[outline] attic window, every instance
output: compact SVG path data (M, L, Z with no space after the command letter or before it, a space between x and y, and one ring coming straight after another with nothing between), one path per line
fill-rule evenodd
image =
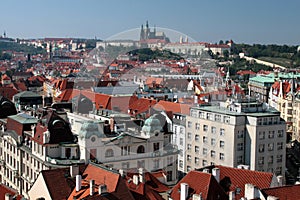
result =
M241 190L241 188L237 187L235 190L235 192L236 194L240 194Z

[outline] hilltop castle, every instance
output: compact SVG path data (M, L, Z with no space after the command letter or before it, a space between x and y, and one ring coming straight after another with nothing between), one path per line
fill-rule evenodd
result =
M169 38L167 37L166 36L164 32L156 31L156 27L154 25L154 29L152 32L149 27L148 21L146 21L146 25L144 29L143 23L141 26L140 39L140 41L144 41L152 39L159 40L163 40L167 42L167 43L170 42Z

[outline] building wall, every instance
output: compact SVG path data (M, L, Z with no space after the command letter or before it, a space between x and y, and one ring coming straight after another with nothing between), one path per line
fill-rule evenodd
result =
M52 200L52 199L50 195L42 175L41 173L36 180L35 184L33 186L28 193L29 197L34 200L42 197L46 200Z

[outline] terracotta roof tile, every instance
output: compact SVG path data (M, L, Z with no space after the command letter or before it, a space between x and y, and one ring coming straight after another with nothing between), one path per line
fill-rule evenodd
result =
M250 183L256 186L261 189L264 188L269 188L271 185L273 177L273 173L255 171L251 170L241 169L222 166L215 166L220 169L220 180L225 179L223 178L229 177L231 182L230 191L235 191L237 187L241 189L241 191L240 195L236 195L237 200L238 199L244 196L244 192L245 184Z
M2 184L0 184L0 199L4 200L5 198L5 196L7 193L13 196L17 195L16 196L16 200L21 200L22 198L22 197L20 194L19 196L17 191Z
M180 184L183 183L187 183L189 186L188 194L188 198L186 199L192 199L192 195L195 194L199 194L201 193L203 199L217 199L218 196L220 200L221 199L228 199L228 197L225 192L217 182L214 177L210 174L197 171L191 171L180 181L175 185L171 192L171 198L174 200L179 200L180 198Z
M288 186L276 187L272 188L262 189L262 192L267 199L267 196L274 196L281 200L293 200L300 199L300 185L290 185Z

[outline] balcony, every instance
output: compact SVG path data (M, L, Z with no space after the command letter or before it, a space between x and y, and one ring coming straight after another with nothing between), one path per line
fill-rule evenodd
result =
M52 158L47 156L46 159L46 161L52 164L59 165L64 165L79 164L85 163L85 162L82 158L81 160L77 159L66 159L56 158Z
M116 162L130 160L135 160L149 158L163 157L169 155L174 155L179 153L179 150L178 150L176 145L168 145L164 147L164 148L154 152L141 153L139 154L131 152L130 155L121 156L107 157L100 161L105 163L108 162Z

